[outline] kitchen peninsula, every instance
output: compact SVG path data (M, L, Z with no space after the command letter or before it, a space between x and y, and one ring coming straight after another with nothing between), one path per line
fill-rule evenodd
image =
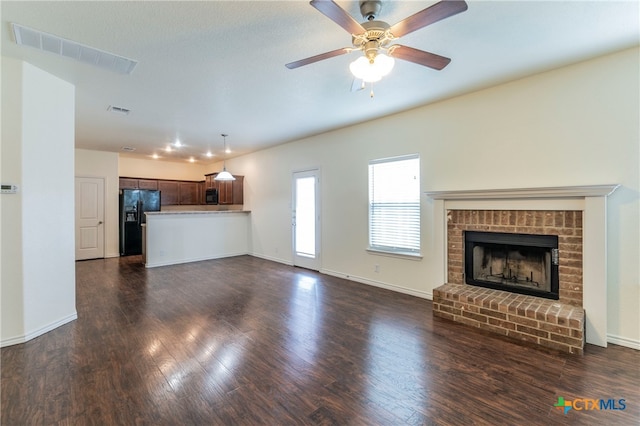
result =
M147 213L146 220L144 261L147 268L241 255L249 254L250 236L250 222L249 217L250 211L240 210L221 210L217 211L164 211Z

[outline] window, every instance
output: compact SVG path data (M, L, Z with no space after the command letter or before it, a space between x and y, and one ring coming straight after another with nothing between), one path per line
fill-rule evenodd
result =
M369 249L374 250L402 254L416 255L420 253L420 161L418 154L370 161L369 166Z

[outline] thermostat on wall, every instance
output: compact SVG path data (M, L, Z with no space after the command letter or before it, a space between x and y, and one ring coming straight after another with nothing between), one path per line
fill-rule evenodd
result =
M17 185L9 184L0 184L1 191L0 192L0 193L7 194L13 194L17 193L18 189L18 187Z

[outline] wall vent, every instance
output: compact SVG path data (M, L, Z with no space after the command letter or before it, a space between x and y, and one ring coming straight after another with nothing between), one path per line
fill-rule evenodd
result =
M23 26L18 24L13 23L11 24L16 43L20 45L30 46L38 49L99 67L110 71L122 74L131 74L136 66L137 61L117 55L50 34Z
M132 152L136 150L136 148L127 146L122 146L121 149L121 151L128 152Z

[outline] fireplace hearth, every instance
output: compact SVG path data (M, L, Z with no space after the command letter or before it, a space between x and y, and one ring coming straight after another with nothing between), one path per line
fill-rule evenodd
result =
M559 296L558 249L558 235L537 235L512 233L464 231L465 262L464 275L467 284L500 290L558 300Z

